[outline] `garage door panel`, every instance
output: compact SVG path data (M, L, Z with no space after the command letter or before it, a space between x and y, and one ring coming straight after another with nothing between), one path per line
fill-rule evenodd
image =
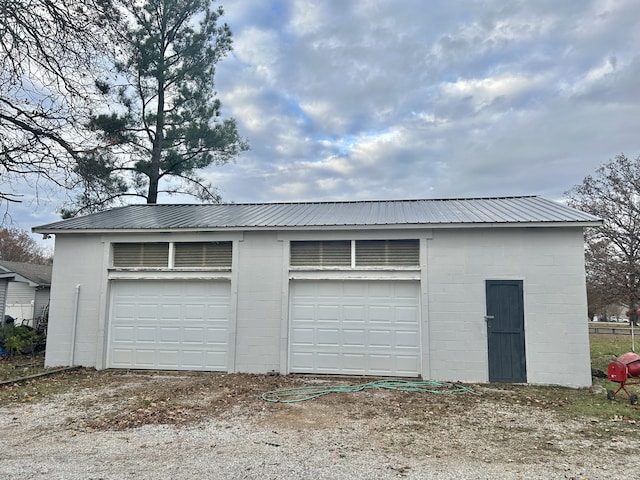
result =
M413 355L407 356L398 355L395 359L396 363L396 371L400 374L406 374L408 377L413 372L419 369L418 359Z
M180 340L180 329L177 327L165 327L160 328L160 341L164 344L178 344Z
M336 322L339 315L340 307L337 305L318 305L317 310L317 319L321 321L330 322Z
M292 353L291 363L298 366L301 371L314 371L314 354L311 352L298 352L300 351Z
M413 331L395 331L395 346L401 348L414 348L419 342L419 337L417 332Z
M133 350L129 349L113 348L111 352L112 359L111 364L115 367L124 367L131 364L135 363L135 356Z
M218 305L208 305L206 312L207 317L213 320L219 320L227 324L228 322L229 311L228 302L228 297L225 304L219 297L212 300L221 303Z
M373 347L380 347L385 348L391 350L393 349L393 332L390 330L385 330L369 329L369 339L368 346Z
M313 305L305 304L298 304L294 306L292 314L296 317L301 320L312 320L315 316L315 308Z
M290 334L290 371L302 373L320 373L418 376L420 371L419 298L419 282L381 281L299 281L291 283Z
M115 281L112 285L109 361L110 367L188 370L206 370L227 371L228 329L230 282L200 281L148 281Z
M222 352L218 352L206 351L205 354L205 365L212 369L217 365L224 363L226 363L227 359L227 351Z
M156 358L156 350L149 349L137 348L134 353L135 359L136 364L148 368L154 368L157 363Z
M176 312L176 308L172 305L169 304L163 305L163 310L161 311L159 310L158 305L145 303L140 303L136 305L136 316L140 319L150 319L152 320L158 318L159 316L169 318L177 318L180 314L179 308ZM145 299L145 302L149 302L154 300Z
M324 283L317 283L316 286L317 292L317 296L327 298L337 298L342 296L342 289L340 285L333 284L333 283L326 282ZM315 296L312 292L309 296Z
M183 306L182 311L182 317L186 320L194 319L198 321L203 318L210 318L205 305L199 305L189 304Z
M373 282L368 285L369 286L368 293L368 297L372 299L387 299L392 298L395 287L390 287L390 282Z
M158 331L155 327L139 327L136 329L136 333L135 337L137 342L143 342L157 343L157 337L156 335Z
M200 350L193 350L183 349L182 354L182 363L186 368L193 369L203 368L202 367L205 363L204 353Z
M216 327L208 327L206 333L206 342L210 345L222 345L226 346L228 342L228 332L226 328L222 327L214 328Z
M352 282L343 285L342 292L342 297L351 297L362 298L367 296L367 292L368 286L366 283L360 282Z
M399 299L402 298L412 301L415 297L416 292L414 286L411 282L397 282L394 284L393 293L394 297Z
M310 345L314 345L314 330L311 328L295 328L292 332L291 338L292 342L299 346Z
M343 305L343 322L357 322L361 323L365 322L366 316L366 306L362 305Z
M316 368L320 369L324 373L339 373L341 369L340 354L336 353L323 353L321 352L317 354L317 366Z
M117 341L121 341L125 340L125 341L131 338L135 335L135 327L130 327L118 326L112 330L112 336L113 340Z
M182 343L185 344L194 344L201 345L205 342L204 332L204 328L185 327L183 330L183 334Z
M393 323L393 309L388 306L369 306L369 323L376 323L389 324Z
M128 319L130 320L136 317L136 308L134 304L119 303L119 304L112 306L112 312L113 316L119 318L124 319Z
M418 311L417 307L409 306L397 306L394 311L396 323L406 323L415 324L417 320L418 316Z
M366 374L368 363L367 356L364 352L359 354L355 353L343 354L342 359L343 369L348 371L349 374Z
M340 345L340 331L337 329L333 329L319 328L316 333L315 343L321 346L336 346Z
M390 375L392 371L395 371L394 359L391 355L387 354L375 355L377 354L369 354L369 362L370 369L373 373L381 375Z
M344 329L343 332L343 346L350 346L356 348L361 347L366 344L367 340L366 341L367 335L365 329Z

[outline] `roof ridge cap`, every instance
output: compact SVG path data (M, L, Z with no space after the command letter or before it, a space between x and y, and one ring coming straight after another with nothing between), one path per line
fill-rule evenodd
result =
M310 205L333 204L351 204L374 203L397 203L420 202L468 201L521 199L532 198L544 198L533 194L531 195L513 195L501 196L451 197L429 198L389 199L353 200L329 200L307 201L284 201L262 202L233 202L211 203L167 203L145 204L132 204L115 208L110 210L133 207L190 207L231 206L256 206L279 205Z

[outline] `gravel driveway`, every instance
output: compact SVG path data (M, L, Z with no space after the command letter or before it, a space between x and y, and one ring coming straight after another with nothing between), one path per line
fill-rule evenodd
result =
M439 395L378 390L328 395L314 400L291 404L269 403L256 398L256 394L276 388L292 387L312 383L352 383L353 379L326 379L210 374L196 375L86 371L49 381L56 393L34 395L33 385L12 386L8 401L0 409L0 478L5 479L290 479L606 479L628 479L640 476L640 432L635 422L618 416L604 422L586 418L568 418L557 411L562 408L562 399L539 401L528 397L524 386L473 386L481 395Z

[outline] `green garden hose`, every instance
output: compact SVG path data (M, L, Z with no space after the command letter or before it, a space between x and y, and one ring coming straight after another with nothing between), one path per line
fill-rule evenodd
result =
M370 389L379 388L391 390L421 393L444 394L467 394L480 395L480 393L475 391L471 388L460 384L454 383L431 381L415 381L399 379L387 379L356 385L310 386L299 387L280 389L266 392L257 396L263 400L274 403L292 403L310 400L332 393L352 393Z

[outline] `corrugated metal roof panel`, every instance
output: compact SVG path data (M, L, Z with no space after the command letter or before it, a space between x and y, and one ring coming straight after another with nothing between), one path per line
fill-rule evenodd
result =
M35 227L34 231L44 233L90 230L94 231L127 230L219 229L332 227L348 227L394 225L423 225L428 226L466 224L563 223L593 224L599 222L598 218L558 203L536 196L521 197L370 201L244 204L179 204L133 205Z

